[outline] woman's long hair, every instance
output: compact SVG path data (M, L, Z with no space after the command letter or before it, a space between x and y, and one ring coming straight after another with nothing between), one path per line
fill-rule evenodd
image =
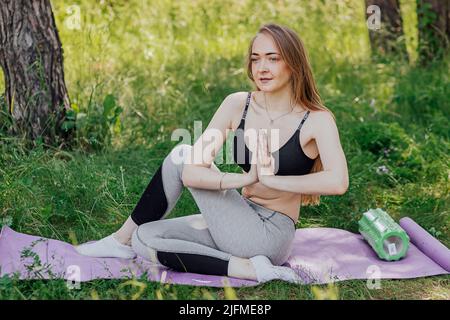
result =
M255 90L261 91L256 85L253 77L251 56L253 43L259 33L263 33L272 37L278 48L283 59L292 72L291 82L291 86L295 103L302 105L308 110L313 111L329 111L335 120L334 114L326 107L322 103L312 72L307 53L302 41L294 31L287 27L272 23L263 25L252 39L248 50L247 63L247 74L250 79L256 86ZM312 195L302 194L301 201L301 205L316 205L320 203L320 195ZM319 155L316 159L310 173L322 171L323 166Z

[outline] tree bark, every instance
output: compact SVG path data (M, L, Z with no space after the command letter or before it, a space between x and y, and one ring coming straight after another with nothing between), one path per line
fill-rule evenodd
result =
M380 8L381 28L378 30L369 30L369 34L372 51L373 54L378 55L382 55L395 53L407 58L406 44L405 44L399 0L365 0L366 8L371 5L376 5Z
M449 47L450 31L450 0L417 0L418 27L419 29L419 58L422 64L424 64L434 59L440 59L447 51Z
M63 58L63 52L52 10L50 0L0 0L0 63L4 73L5 81L5 94L6 102L15 124L10 130L10 133L25 136L33 141L41 137L45 144L54 145L71 139L74 132L62 130L61 125L64 120L66 112L70 107L70 102L64 79Z

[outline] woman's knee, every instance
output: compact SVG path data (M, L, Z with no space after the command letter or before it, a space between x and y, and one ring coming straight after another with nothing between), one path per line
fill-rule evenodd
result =
M172 149L170 153L170 157L173 163L180 166L184 164L192 162L191 161L191 155L193 146L192 146L188 144L178 144Z
M251 253L246 255L246 258L250 258L258 255L262 255L267 257L271 261L273 265L277 265L279 266L284 264L287 260L290 255L291 250L288 244L276 245L272 244L274 243L270 243L263 246L261 246L257 249L249 250Z
M291 245L286 245L284 246L272 254L269 258L275 266L276 265L283 265L288 259L290 255L291 251Z
M202 155L194 155L192 154L193 150L193 146L188 144L179 144L173 148L171 153L174 158L173 159L175 163L189 164L193 164L196 159L200 159ZM214 162L212 162L211 165L211 169L215 170L216 171L220 171L220 169L216 166Z
M273 265L280 266L286 262L287 258L287 257L280 256L280 254L273 254L275 255L271 255L269 258Z
M178 144L173 148L168 157L170 159L166 159L166 161L169 161L170 165L175 167L178 173L178 176L182 179L183 175L184 165L190 163L191 163L192 146L187 144ZM169 165L167 162L165 166Z

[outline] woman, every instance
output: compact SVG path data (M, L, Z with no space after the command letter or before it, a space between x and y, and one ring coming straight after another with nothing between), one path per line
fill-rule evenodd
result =
M80 253L92 256L132 258L137 254L148 260L179 271L228 276L265 282L276 278L296 283L302 282L295 271L282 265L289 257L301 204L316 204L320 195L342 195L348 188L348 174L346 161L333 115L321 102L302 41L290 28L274 24L268 24L261 27L249 46L247 74L256 86L256 92L235 92L225 98L202 135L192 146L185 144L177 145L164 160L147 187L131 215L117 232L96 242L76 247ZM226 139L229 130L234 131L234 161L246 171L242 173L222 173L212 162ZM164 219L173 209L183 190L183 186L187 186L202 213L173 219ZM213 131L220 132L220 137L212 146L204 143ZM236 189L242 187L242 195Z

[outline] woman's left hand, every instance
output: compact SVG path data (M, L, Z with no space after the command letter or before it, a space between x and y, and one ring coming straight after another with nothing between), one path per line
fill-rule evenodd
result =
M275 167L274 162L275 162L271 154L269 153L267 133L265 129L260 129L258 132L258 136L257 159L257 171L259 180L261 181L267 176L273 176Z

